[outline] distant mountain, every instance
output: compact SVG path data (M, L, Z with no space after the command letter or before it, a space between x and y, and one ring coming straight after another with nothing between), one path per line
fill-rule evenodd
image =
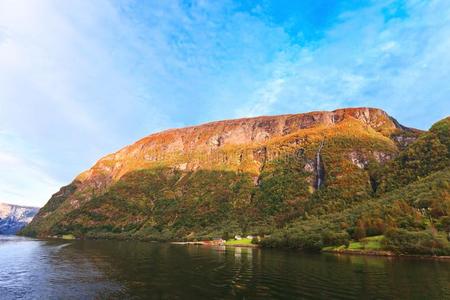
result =
M39 210L39 208L33 207L29 207L0 203L0 234L15 234L19 231L25 226L30 223Z
M428 131L421 131L403 126L382 110L373 108L346 108L336 110L220 121L152 134L112 154L103 157L91 168L81 174L52 197L22 234L41 237L69 234L82 238L115 238L155 240L190 240L232 236L236 234L271 235L263 244L270 246L292 247L317 250L323 246L336 245L370 236L387 234L390 247L400 251L437 254L450 253L450 247L446 240L450 227L450 205L449 184L450 170L449 117L437 123ZM394 244L403 238L424 243L423 247L402 250Z

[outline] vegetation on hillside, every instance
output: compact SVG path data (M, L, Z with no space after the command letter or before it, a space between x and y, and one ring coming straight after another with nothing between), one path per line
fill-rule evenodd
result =
M263 246L272 247L285 247L316 251L328 246L335 246L348 245L355 241L360 241L373 236L385 235L382 249L404 254L450 254L450 248L446 237L449 232L448 222L450 210L450 167L406 186L388 193L380 197L370 198L353 205L347 209L320 215L310 216L292 223L285 227L275 231L272 235L261 242ZM424 248L418 253L410 243L423 243L430 246L426 252ZM422 203L423 199L427 199L428 206L424 207ZM401 243L402 239L409 242ZM431 212L439 210L438 214Z
M324 205L317 203L317 210L311 209L317 213L309 215L275 231L269 238L262 240L261 245L269 247L286 247L317 251L325 247L348 245L355 241L360 241L369 236L385 235L380 249L389 250L399 254L417 254L450 255L450 246L448 241L450 232L450 198L449 131L450 118L436 123L429 132L423 134L412 144L401 152L394 160L383 166L374 166L377 184L383 187L384 192L378 191L376 195L354 204L347 209L334 211L330 209L324 213Z
M450 228L450 118L437 122L428 132L423 133L411 144L397 147L394 141L369 128L365 128L356 122L349 121L337 129L310 130L305 133L291 135L267 146L264 153L272 151L271 159L262 158L258 175L252 171L227 169L186 171L164 166L129 172L104 192L97 194L74 209L64 211L67 195L63 191L44 208L45 217L38 219L21 233L28 235L72 235L83 238L133 238L147 240L197 240L221 237L225 239L236 234L266 236L259 243L265 247L285 247L320 252L324 247L354 249L381 249L403 254L450 255L448 239ZM323 172L321 184L317 186L318 162ZM415 137L417 133L405 132L408 137Z

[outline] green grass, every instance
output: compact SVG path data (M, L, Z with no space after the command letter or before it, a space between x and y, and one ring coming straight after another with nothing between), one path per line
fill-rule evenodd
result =
M75 236L71 234L65 234L67 235L62 235L62 239L67 240L74 240L75 238Z
M359 240L361 241L356 242L356 241L350 243L347 249L350 250L381 250L381 241L384 237L381 235L377 236L369 237Z
M377 235L379 236L367 237L358 241L352 241L347 248L343 245L339 246L333 246L325 247L322 249L326 251L335 250L367 250L371 251L378 250L382 250L381 243L381 242L384 237L383 235Z
M243 245L252 244L251 241L252 241L251 239L243 238L240 240L231 239L227 241L226 241L225 245Z
M378 236L368 237L362 240L365 241L366 241L364 250L365 249L368 250L381 250L381 242L384 237L385 236L380 235Z

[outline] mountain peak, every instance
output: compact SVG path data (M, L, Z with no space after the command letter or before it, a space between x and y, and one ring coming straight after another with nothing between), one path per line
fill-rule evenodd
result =
M39 208L1 203L0 204L0 234L14 234L26 225L30 223L39 210Z
M224 120L208 122L203 124L178 128L173 128L152 134L142 139L144 140L153 136L180 131L186 131L205 128L244 125L251 123L258 124L270 122L285 122L284 126L288 127L301 126L298 128L289 128L292 130L308 128L320 125L332 125L340 122L346 118L352 117L361 121L378 129L385 125L394 128L400 128L401 125L384 111L378 108L364 107L356 107L354 108L344 108L331 111L316 111L304 113L275 115L267 115ZM285 130L284 133L289 132Z

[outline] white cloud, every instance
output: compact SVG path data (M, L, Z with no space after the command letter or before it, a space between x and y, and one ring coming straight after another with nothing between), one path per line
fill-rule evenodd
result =
M129 66L123 64L134 51L139 51L140 43L134 32L128 35L130 28L127 20L122 20L117 8L108 1L78 1L66 2L47 0L1 0L0 8L0 128L8 133L8 139L4 139L0 148L3 159L0 163L0 196L4 202L19 202L23 204L44 203L62 182L68 184L77 173L88 167L100 157L146 134L153 129L162 127L166 120L152 103L143 103L138 95L140 80L127 71ZM29 148L37 150L30 157ZM13 165L11 160L6 165L6 158L16 160Z
M375 5L355 11L343 13L337 23L325 33L321 40L301 48L292 43L282 50L288 55L280 56L270 64L272 68L285 75L282 86L273 86L273 78L265 81L244 106L245 110L237 109L238 115L242 112L254 114L252 109L264 113L287 113L307 111L319 109L332 109L344 106L371 106L383 108L406 125L426 129L434 122L450 113L450 87L448 83L450 74L450 3L444 0L439 1L420 1L406 2L405 14L400 16L386 16L388 6L392 14L396 12L392 6L396 1L377 2ZM259 90L270 91L277 97L268 97L266 93L260 93Z
M242 117L247 117L263 115L271 113L271 106L277 102L280 92L282 91L285 80L281 78L274 78L276 79L269 80L261 89L257 90L254 96L254 102L250 102L249 107L241 108L237 111L237 116Z
M0 175L0 202L23 205L39 206L43 206L51 194L55 193L63 183L55 179L45 171L45 162L41 161L36 155L36 150L25 142L20 140L15 137L4 132L0 132L0 164L1 168Z
M231 1L218 2L198 1L187 5L180 1L143 2L137 1L116 1L0 0L0 138L0 191L9 191L9 197L24 204L32 198L42 202L58 189L54 186L69 183L77 173L88 167L98 158L156 130L239 116L300 112L349 106L374 106L384 108L406 125L424 128L449 113L450 41L450 5L447 0L424 1L406 1L403 14L397 14L396 1L376 1L370 6L343 13L317 40L298 39L304 29L299 27L293 38L282 25L271 20L262 4L248 11L235 8L240 5Z

